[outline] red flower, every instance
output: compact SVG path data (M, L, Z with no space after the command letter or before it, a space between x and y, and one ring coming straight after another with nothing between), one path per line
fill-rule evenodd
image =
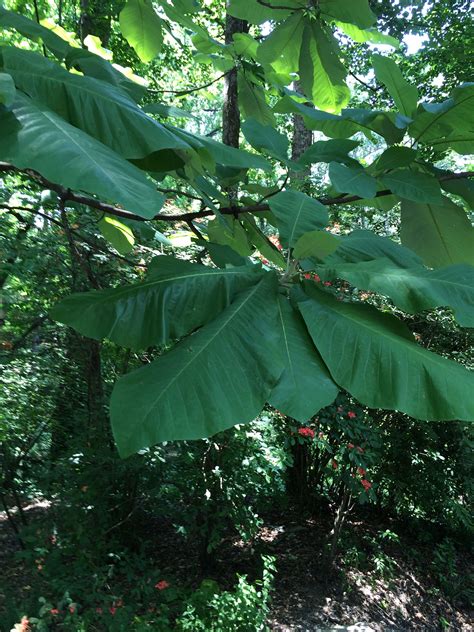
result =
M54 616L59 614L59 610L56 608L54 608L50 610L50 614L52 614Z
M71 614L74 614L76 609L75 605L70 605L68 609Z
M356 449L359 454L363 454L365 450L361 447L359 446L358 445Z
M318 274L314 274L313 276L313 280L316 282L320 282L321 280Z
M302 435L301 436L314 438L315 434L314 430L310 428L306 427L305 427L298 429L298 434Z
M348 443L348 448L350 449L354 449L355 447L355 445L351 443Z
M356 417L357 416L355 412L351 411L350 410L347 414L348 418L352 419Z
M155 588L161 591L162 590L166 589L169 587L169 583L165 580L162 580L155 584Z
M305 279L311 279L311 275L312 276L310 273L306 273L303 275Z
M322 284L325 286L332 286L332 283L328 281L327 281Z
M362 479L361 482L362 486L363 486L365 491L367 492L372 486L372 483L365 479Z
M111 606L109 609L110 614L113 616L115 615L117 609L115 608L117 607Z
M338 464L336 460L332 460L332 466L334 470L338 469Z
M365 476L366 472L366 470L361 467L358 467L357 470L358 474L362 475L360 476Z

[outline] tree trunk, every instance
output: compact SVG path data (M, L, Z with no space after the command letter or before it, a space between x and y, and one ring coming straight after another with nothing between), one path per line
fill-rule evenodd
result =
M239 144L240 122L240 114L238 104L238 83L237 68L233 67L226 75L224 79L224 100L222 121L223 125L222 140L224 144L238 148ZM226 12L225 33L225 45L233 44L233 35L236 33L247 33L249 29L249 25L246 21L234 17ZM227 7L229 4L229 0L227 0Z
M297 114L293 114L293 121L292 156L292 160L297 161L311 145L313 141L313 135L312 131L307 129L304 123L303 117ZM308 167L300 172L293 171L291 174L291 186L298 189L304 189L309 188L310 167ZM300 86L298 81L293 84L293 89L300 92Z

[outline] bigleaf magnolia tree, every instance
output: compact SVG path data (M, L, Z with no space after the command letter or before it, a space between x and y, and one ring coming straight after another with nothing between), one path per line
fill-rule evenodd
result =
M178 32L191 39L197 61L210 64L235 80L246 151L169 124L169 118L183 113L158 102L152 103L141 78L113 63L98 41L87 48L51 21L42 24L0 7L0 28L10 35L0 49L0 172L20 174L26 184L55 193L60 217L87 207L96 213L103 235L123 254L139 236L138 223L188 227L208 255L196 264L175 250L151 260L145 279L115 288L75 293L56 304L49 315L92 339L106 339L133 350L159 347L158 359L117 379L110 402L111 423L118 450L124 457L162 441L203 438L256 417L267 402L303 423L333 401L342 388L367 406L401 411L421 420L474 420L474 375L463 366L421 347L397 313L414 314L439 307L450 308L460 327L474 327L474 232L466 211L474 196L468 172L442 169L436 164L448 151L465 157L474 148L474 84L459 85L441 102L419 102L417 87L407 81L389 52L400 44L379 30L367 0L222 0L222 12L246 25L225 42L211 36L200 20L202 8L193 0L127 0L118 20L122 34L145 64L159 56L165 34ZM351 95L339 45L342 36L367 45L377 85L387 93L392 107L382 110L348 108ZM378 205L387 199L400 215L400 242L363 229L339 236L329 230L329 209L340 204ZM319 131L319 138L297 161L290 159L288 137L277 129L276 116L299 114L308 129ZM327 164L326 192L317 199L291 187L285 173L305 173L318 162ZM334 288L345 282L391 300L397 310L386 310L338 295ZM158 184L166 177L189 196L189 209L171 209ZM259 180L260 173L280 176L280 186L266 193ZM367 161L352 157L362 142L374 144ZM370 44L384 44L386 53L372 54ZM269 229L279 233L278 247L268 239Z

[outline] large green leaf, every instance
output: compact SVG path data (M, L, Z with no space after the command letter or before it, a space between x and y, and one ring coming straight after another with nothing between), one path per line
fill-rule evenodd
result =
M211 320L229 305L236 293L256 283L260 277L258 267L245 266L222 270L210 268L170 257L160 256L154 262L146 281L111 289L74 294L65 298L51 309L51 317L72 327L84 335L97 339L107 338L123 346L138 349L154 345L164 345L187 334Z
M198 439L211 436L236 424L249 422L258 415L283 370L280 333L277 326L277 278L269 272L255 286L240 294L232 304L213 321L147 366L122 377L116 384L111 399L111 417L113 433L120 453L123 457L161 441Z
M381 237L370 231L366 230L356 230L351 233L340 238L340 243L336 251L324 260L327 265L336 265L342 263L356 263L362 261L369 261L379 258L385 258L389 260L397 266L404 268L410 268L424 265L422 259L409 249L398 244L391 239L386 237Z
M278 4L287 7L291 7L300 8L306 4L306 0L289 0L289 2L283 2L280 0L272 0L270 7L259 3L258 0L229 0L226 3L226 11L233 16L247 21L253 24L260 24L269 20L277 20L284 19L291 14L291 10L278 8Z
M400 237L403 243L417 253L423 260L426 265L437 268L459 263L466 263L474 265L474 230L464 210L445 197L440 205L402 201Z
M322 260L336 251L340 243L340 239L329 232L325 231L318 230L305 233L298 239L295 245L293 253L294 258L299 259L304 259L314 257Z
M340 139L333 139L335 140L318 141L314 143L304 152L298 161L304 164L311 164L321 162L330 162L334 161L347 164L353 164L357 162L347 154L355 149L360 143L354 140Z
M102 234L120 254L125 255L132 251L135 241L132 229L131 228L114 217L105 215L98 223L100 229Z
M348 193L360 196L362 198L370 198L374 197L377 190L377 181L365 172L362 167L349 167L332 161L329 166L329 175L331 182L338 192L344 193Z
M415 140L432 146L440 151L451 145L451 139L457 146L456 152L463 144L464 137L466 149L471 149L473 141L474 84L466 84L455 89L451 98L440 104L423 104L423 110L415 118L409 129L409 133Z
M474 211L474 181L470 180L467 178L457 178L457 179L441 181L441 185L444 190L454 195L461 197L470 209Z
M412 117L417 107L418 95L418 91L415 85L406 81L397 65L395 61L386 57L379 55L374 55L372 58L376 76L378 81L384 84L394 101L396 106L401 113L408 117Z
M340 29L349 37L354 41L360 43L365 43L367 42L375 44L381 44L391 46L398 49L400 46L400 42L392 36L379 32L375 28L361 29L354 24L341 22L336 22L337 27Z
M264 89L260 85L256 85L251 81L247 77L243 72L239 72L238 79L239 106L244 118L253 118L263 125L275 125L275 119L272 111L266 102Z
M0 73L0 105L10 106L13 102L15 98L15 91L16 93L15 85L12 78L9 74L5 73Z
M376 22L376 17L369 7L368 0L319 0L318 6L325 17L348 23L355 25L361 29L366 29Z
M0 159L10 163L21 169L29 168L35 170L49 180L71 189L82 191L99 196L101 200L117 203L143 217L151 218L159 211L165 200L141 171L112 150L81 130L69 124L59 116L40 103L18 93L13 109L13 113L5 111L0 114L0 124L2 131L0 138Z
M281 253L267 238L258 227L254 219L251 215L248 215L243 217L241 221L248 235L249 241L257 248L261 255L279 267L284 268L286 264L285 259Z
M9 11L0 6L0 27L10 29L14 29L26 37L35 41L41 41L56 56L63 59L70 48L69 44L51 30L31 20L26 17L12 11Z
M366 305L345 303L307 283L305 289L309 298L298 304L312 338L335 382L347 390L362 403L370 407L398 410L418 419L437 420L456 419L470 421L474 419L474 399L471 395L474 391L474 374L458 364L428 351L416 344L408 328L397 319Z
M246 232L238 218L227 216L217 215L214 220L209 221L207 226L209 238L212 242L222 245L226 245L230 247L236 252L243 257L247 257L251 255L253 251Z
M453 309L456 319L463 327L474 327L474 267L461 264L435 270L430 270L420 267L404 269L399 267L394 267L393 263L387 259L377 259L372 261L321 268L328 274L347 280L353 285L359 288L373 291L391 298L396 306L408 313L417 313L421 311L438 307L448 306Z
M287 190L269 198L268 203L277 220L282 245L286 247L293 247L298 239L306 232L320 228L324 228L328 222L328 213L325 206L303 193L291 190Z
M304 26L303 12L295 12L287 19L276 26L267 38L259 46L257 55L260 62L264 64L271 64L277 73L293 73L298 71L299 61L299 57L302 41Z
M165 148L180 149L190 149L189 145L162 125L148 116L123 92L112 85L96 79L69 73L54 62L30 51L10 48L1 48L0 54L5 70L12 75L18 88L42 102L73 125L81 129L127 158L139 158Z
M402 146L396 146L388 148L380 155L375 164L376 171L382 171L395 169L401 167L405 167L411 164L417 156L417 151L411 148Z
M348 104L350 97L350 91L345 82L346 70L339 60L340 52L337 41L331 33L323 28L318 21L306 20L304 29L303 38L299 62L300 83L304 92L319 109L332 113L338 113Z
M147 0L128 0L119 15L121 31L127 41L134 49L143 62L148 62L155 58L160 51L163 42L162 21L155 12L151 3Z
M406 131L396 125L397 120L395 112L382 112L374 110L345 109L340 116L318 110L293 100L290 96L285 96L274 106L274 111L280 113L295 113L302 116L308 129L321 131L330 138L347 138L360 131L370 138L373 138L373 132L381 135L389 144L401 142Z
M319 354L316 350L299 313L293 308L288 299L280 295L278 303L279 317L279 323L281 331L281 342L285 368L276 386L272 391L268 401L273 406L285 414L299 421L303 422L311 418L322 408L333 402L337 395L339 389L333 381Z
M401 169L388 173L380 178L381 182L395 194L404 199L416 202L424 202L437 204L442 203L443 198L438 180L432 176L407 169Z
M272 156L281 160L286 160L288 152L289 142L287 137L279 132L271 125L263 125L256 120L249 118L242 125L242 131L247 141L258 150L262 150L266 151Z

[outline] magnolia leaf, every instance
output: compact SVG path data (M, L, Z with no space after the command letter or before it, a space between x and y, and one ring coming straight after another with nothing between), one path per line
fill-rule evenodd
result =
M375 164L376 171L382 171L396 169L400 167L405 167L411 164L417 156L417 150L408 147L394 146L387 149L380 155Z
M318 6L323 14L327 17L335 19L339 21L355 25L361 29L366 29L376 22L376 17L369 7L368 0L319 0Z
M0 105L2 104L8 107L14 102L15 98L16 90L15 85L13 79L10 75L6 73L0 72Z
M263 125L253 118L248 118L242 125L242 131L247 141L258 150L264 150L274 157L281 160L286 160L288 152L289 142L288 138L279 132L271 125Z
M76 75L67 71L54 62L36 53L30 51L4 47L1 52L5 70L13 76L18 89L23 90L68 121L127 158L140 158L164 149L191 149L190 145L156 121L146 115L123 91L108 83L89 77Z
M339 60L340 52L337 41L331 33L327 31L316 21L306 19L299 62L300 83L305 94L314 102L315 106L325 111L338 113L346 106L350 98L350 92L345 82L346 70Z
M458 364L429 351L416 344L410 331L401 321L368 305L345 303L318 289L312 283L304 283L308 298L298 304L310 334L334 381L349 392L363 404L370 407L401 411L417 419L436 420L462 420L469 421L474 418L474 398L465 395L474 392L474 374Z
M404 199L421 203L430 203L439 204L443 202L443 198L438 180L432 176L407 169L401 169L382 176L379 180L395 194Z
M103 200L119 204L128 210L146 218L150 218L157 214L166 198L158 192L144 173L105 145L69 123L42 104L19 92L12 111L0 113L0 123L2 131L0 138L0 159L11 163L20 169L33 169L49 180L72 190L82 191L99 196Z
M213 242L222 245L226 245L230 247L243 257L250 256L253 251L247 237L245 230L238 219L231 217L225 217L221 215L217 215L214 219L208 222L208 231L209 239Z
M361 29L354 24L341 22L336 22L337 27L341 30L354 41L360 43L364 43L368 42L374 44L388 45L396 49L400 48L400 43L396 38L382 33L373 28L365 29Z
M340 240L329 232L317 230L305 233L299 238L295 245L293 253L294 258L298 259L302 259L314 257L321 260L335 252L340 243Z
M266 102L265 93L262 87L254 84L247 78L243 72L239 72L238 77L239 108L245 118L253 118L263 125L275 125L275 119L272 111Z
M301 236L306 232L320 228L324 228L328 222L328 213L326 207L316 200L311 198L305 194L297 191L287 190L269 198L268 202L271 210L277 219L281 242L284 247L293 247Z
M114 217L105 215L98 223L100 230L103 235L121 255L125 255L132 251L135 241L132 230L127 226Z
M160 51L163 42L162 21L155 12L151 3L149 0L127 0L127 1L119 16L121 31L127 41L134 49L143 62L149 62L155 58Z
M269 260L275 265L281 268L285 268L286 262L284 257L279 251L267 238L258 227L253 217L251 216L247 216L242 218L242 223L248 235L250 242L255 246L262 256Z
M365 230L356 230L351 233L340 237L340 241L337 250L324 261L328 265L335 265L343 263L356 263L362 261L369 261L380 258L385 258L391 261L395 265L402 268L411 268L424 265L422 259L413 252L407 248L398 244L389 238L379 236L371 231Z
M459 264L435 270L428 270L422 267L404 269L394 266L392 262L386 259L377 259L372 261L321 268L329 276L345 279L358 288L373 291L391 298L395 305L404 311L412 314L437 307L451 307L458 322L464 327L474 327L474 266Z
M453 91L451 98L440 104L423 104L423 110L415 118L409 129L410 135L417 141L432 146L440 151L448 145L452 136L456 138L459 146L464 135L468 144L472 143L473 133L474 85L472 83L460 86Z
M119 379L114 388L110 405L112 428L119 452L124 457L162 441L199 439L211 436L236 424L250 422L260 413L283 369L280 332L277 326L277 281L273 273L267 273L255 286L240 294L232 304L213 321L181 342L152 363Z
M377 184L376 180L366 173L362 167L349 167L332 161L329 166L329 175L331 182L338 192L343 193L349 193L364 198L373 198L377 190Z
M298 71L298 61L302 42L304 26L303 12L295 12L289 18L277 25L259 47L257 55L259 61L263 64L271 64L277 73L293 73Z
M319 354L314 347L305 325L300 315L291 305L288 299L280 295L278 300L279 324L281 330L282 350L285 368L277 384L272 391L268 401L273 406L283 413L301 422L305 422L316 414L322 408L332 403L336 397L339 389L332 379Z
M333 140L319 141L314 143L304 152L298 161L304 164L311 164L321 162L330 162L334 161L349 164L359 164L354 159L349 157L348 153L356 148L360 144L358 141L342 139Z
M141 349L154 345L165 345L188 334L213 319L230 304L237 293L257 283L262 274L256 266L246 266L221 270L195 264L172 257L160 256L153 260L149 273L145 281L111 289L92 291L70 295L54 306L50 314L53 319L71 326L83 335L100 340L106 338L125 347Z
M372 59L377 80L385 85L396 106L400 112L408 117L412 117L416 110L418 98L418 90L414 85L405 80L396 63L389 58L378 55L373 55Z
M464 210L447 198L442 198L441 204L415 203L406 200L402 202L400 235L403 244L415 251L423 260L425 264L431 267L438 268L458 263L466 263L474 265L474 229Z

